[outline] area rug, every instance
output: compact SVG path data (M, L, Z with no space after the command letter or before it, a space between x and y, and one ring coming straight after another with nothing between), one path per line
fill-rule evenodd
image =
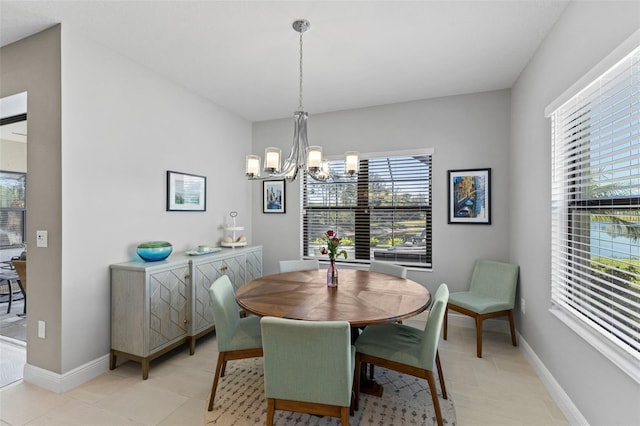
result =
M364 425L437 425L427 381L376 366L375 371L375 380L385 388L382 397L361 394L359 408L350 419L350 426ZM230 361L227 366L225 376L220 379L213 412L205 411L205 419L207 424L230 426L264 425L266 421L266 403L263 384L263 362L262 357L244 360ZM311 416L306 414L281 411L276 411L274 425L320 426L341 424L339 418ZM444 425L456 425L455 409L450 396L446 401L439 394L439 399ZM440 393L439 383L437 387Z

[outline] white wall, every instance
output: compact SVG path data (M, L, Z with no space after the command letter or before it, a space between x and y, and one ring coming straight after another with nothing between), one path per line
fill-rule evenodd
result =
M126 261L136 257L135 248L141 241L166 240L174 244L174 251L182 251L204 244L214 245L222 235L220 227L232 209L238 211L240 220L251 233L249 183L243 178L244 154L250 150L251 136L250 123L183 89L141 66L83 37L62 26L62 229L62 373L109 353L110 346L110 297L109 264ZM167 169L207 176L207 212L166 212L166 173Z
M448 283L452 292L467 289L474 260L484 257L508 261L509 203L507 195L509 183L508 151L510 91L504 90L491 92L442 98L316 115L309 111L308 137L310 145L323 145L324 155L341 155L348 150L363 152L379 152L430 147L435 149L433 160L433 272L410 271L409 276L433 292L442 281ZM253 236L255 243L264 246L264 274L278 272L277 260L298 258L300 251L299 231L300 225L299 180L286 186L286 214L262 214L262 182L253 182ZM447 169L492 168L492 225L447 225ZM287 156L293 137L293 119L258 122L253 124L253 152L262 156L266 146L279 146Z
M11 171L25 173L27 172L27 147L26 143L0 139L0 170L7 171Z
M631 2L572 2L520 77L512 90L511 151L509 158L512 167L510 178L512 182L509 207L511 226L510 248L513 260L520 264L520 293L526 300L526 314L518 317L519 331L590 425L640 425L640 386L549 313L550 301L550 165L551 158L550 123L543 113L545 107L640 27L640 2Z

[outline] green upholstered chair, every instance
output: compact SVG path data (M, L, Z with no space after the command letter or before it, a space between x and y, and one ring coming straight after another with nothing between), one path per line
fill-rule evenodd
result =
M443 422L433 372L434 366L437 367L443 398L447 399L446 390L437 348L439 340L449 293L447 285L442 283L435 294L424 330L401 324L393 323L368 326L356 340L356 364L365 362L424 379L428 382L438 425L442 426ZM359 397L359 381L356 385L356 402Z
M279 262L280 268L281 273L287 272L300 271L311 270L315 270L319 269L319 261L316 259L303 259L299 260L282 260Z
M407 275L407 268L405 267L388 262L378 261L372 260L370 264L369 272L377 272L395 276L406 279ZM374 366L372 363L369 367L369 373L371 380L374 376ZM403 323L400 320L399 323Z
M508 316L513 346L517 346L513 313L519 269L517 265L488 260L478 260L475 265L469 291L451 293L447 307L444 325L444 339L447 340L448 310L450 309L475 318L476 323L477 357L482 358L482 330L483 320L503 316Z
M369 271L372 272L378 272L396 276L402 278L406 279L407 275L407 269L402 266L387 262L379 261L371 261Z
M261 319L264 354L264 370L265 392L267 400L267 425L272 425L275 410L285 410L323 416L340 417L342 425L348 425L354 387L354 377L359 377L359 371L355 371L355 349L350 342L350 324L345 321L304 321L267 317Z
M218 358L209 403L208 410L212 412L219 377L224 376L227 361L248 358L261 357L263 353L260 324L260 317L255 316L240 318L239 307L236 302L233 287L228 277L224 275L215 280L209 289L210 300L214 317L218 350Z

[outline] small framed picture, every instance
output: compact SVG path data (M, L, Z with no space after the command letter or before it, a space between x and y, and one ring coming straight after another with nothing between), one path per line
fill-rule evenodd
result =
M167 171L167 196L166 211L206 211L206 177L173 171Z
M491 168L486 169L448 170L448 224L491 224Z
M277 180L275 181L263 181L263 213L285 213L285 180Z

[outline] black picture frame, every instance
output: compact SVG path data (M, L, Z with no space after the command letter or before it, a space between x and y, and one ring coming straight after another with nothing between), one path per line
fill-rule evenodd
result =
M268 180L263 182L263 213L286 213L286 203L285 184L285 180Z
M470 224L491 225L491 168L474 169L448 170L448 213L447 215L449 224Z
M166 203L166 211L206 211L206 177L187 173L172 171L168 170L166 174L167 178Z

